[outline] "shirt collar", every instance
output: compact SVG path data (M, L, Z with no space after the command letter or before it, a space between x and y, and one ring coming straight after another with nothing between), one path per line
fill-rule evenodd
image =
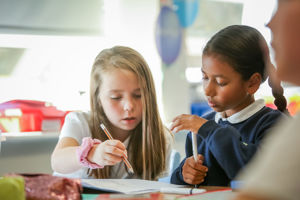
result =
M221 112L217 112L215 116L215 122L218 123L221 118L223 121L227 121L233 124L242 122L242 121L246 120L252 116L260 110L265 106L265 103L263 99L258 99L260 100L257 100L242 110L238 112L227 118L223 118Z

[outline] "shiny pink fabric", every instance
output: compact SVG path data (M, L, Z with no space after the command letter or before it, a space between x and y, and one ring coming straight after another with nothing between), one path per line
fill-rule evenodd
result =
M83 190L82 188L80 179L73 179L61 177L58 177L46 174L11 174L8 176L20 176L24 178L25 184L26 200L81 200L81 194Z

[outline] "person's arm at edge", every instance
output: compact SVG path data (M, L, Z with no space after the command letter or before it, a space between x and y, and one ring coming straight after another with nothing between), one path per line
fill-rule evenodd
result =
M249 194L242 192L240 193L239 193L235 196L233 200L274 200L274 198L270 198L266 197L257 196L254 194Z

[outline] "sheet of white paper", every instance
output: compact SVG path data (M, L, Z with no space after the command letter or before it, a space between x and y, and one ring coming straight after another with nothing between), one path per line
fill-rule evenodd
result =
M184 187L182 185L178 185L161 182L156 181L152 181L137 179L82 179L82 183L83 187L86 187L99 190L111 192L117 192L127 194L139 194L153 192L157 192L161 191L161 188L180 188Z

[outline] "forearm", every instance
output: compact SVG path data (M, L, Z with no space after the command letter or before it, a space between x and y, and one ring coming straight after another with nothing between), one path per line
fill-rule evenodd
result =
M52 169L57 172L62 174L71 173L76 171L82 168L77 157L76 150L79 147L75 146L70 146L72 147L67 147L60 149L55 150L52 155L51 157L51 161Z

